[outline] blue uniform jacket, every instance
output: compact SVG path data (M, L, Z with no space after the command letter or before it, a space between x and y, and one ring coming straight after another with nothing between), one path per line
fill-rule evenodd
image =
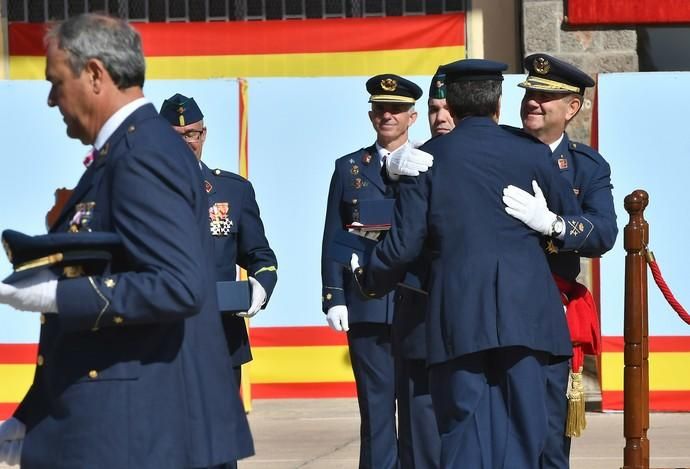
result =
M417 258L425 242L431 251L428 315L426 319L427 359L429 364L441 363L462 355L498 347L522 346L559 355L571 355L571 345L561 301L540 243L540 235L506 213L501 190L511 183L530 191L533 178L538 182L549 202L550 209L558 213L577 213L577 201L549 160L550 153L547 147L531 138L518 136L500 128L489 118L470 117L462 120L451 133L429 141L421 149L435 155L434 167L417 178L401 178L393 226L387 237L376 248L367 269L366 286L376 290L371 294L379 294L392 288L402 277L409 264Z
M250 277L254 277L267 292L267 304L277 281L277 261L265 235L259 209L252 184L241 176L217 169L212 171L202 161L201 165L205 188L207 192L210 212L222 213L220 220L227 229L218 229L212 224L210 228L210 233L213 240L216 277L217 281L234 281L236 277L236 264L245 269ZM234 367L251 361L252 357L244 318L229 314L222 314L222 323ZM214 207L220 208L214 211Z
M347 305L349 323L369 322L391 324L393 315L392 295L387 295L382 298L367 300L361 293L351 274L350 270L326 257L327 250L338 230L344 230L346 225L359 220L358 202L365 199L381 199L394 197L393 191L388 189L381 176L381 162L376 147L372 145L337 159L330 184L322 247L321 271L322 275L322 308L325 313L333 305Z
M570 141L566 133L563 139L552 154L552 160L564 178L569 182L581 208L581 214L568 214L562 215L565 222L565 238L561 241L556 240L547 244L548 259L553 272L567 279L575 280L580 270L580 256L591 257L599 257L612 248L618 232L610 176L610 166L598 152L586 145Z
M149 103L131 114L107 141L90 167L85 171L52 231L67 231L70 227L117 232L123 240L125 254L113 263L111 274L59 280L57 292L58 314L43 314L39 345L39 358L32 386L15 414L29 428L23 445L22 468L74 468L79 467L118 468L130 467L173 468L206 467L252 455L253 446L245 414L236 390L216 302L211 240L208 234L208 203L196 160L185 144Z

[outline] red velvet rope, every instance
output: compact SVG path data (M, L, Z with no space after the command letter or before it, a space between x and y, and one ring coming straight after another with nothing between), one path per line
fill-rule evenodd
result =
M670 290L663 277L657 263L652 254L651 251L647 250L647 261L655 281L662 293L664 297L672 308L676 311L679 316L685 323L690 325L690 316L680 303L676 299Z

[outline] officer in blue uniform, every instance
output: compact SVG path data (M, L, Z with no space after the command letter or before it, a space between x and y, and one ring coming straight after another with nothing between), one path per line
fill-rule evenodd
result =
M441 468L482 468L503 467L508 456L513 467L537 467L547 432L545 369L551 356L569 355L571 347L560 298L541 247L541 236L506 213L501 198L506 181L527 189L536 179L550 204L564 213L576 213L574 194L561 183L560 176L550 162L548 149L534 138L506 131L497 125L503 64L484 60L463 60L445 66L447 100L456 123L454 131L429 141L420 149L434 155L434 167L416 178L401 178L392 229L376 248L365 271L364 290L374 296L389 290L401 279L408 264L426 247L431 254L426 332L430 390L441 436Z
M207 235L208 207L197 163L188 148L143 96L144 62L139 34L124 21L100 15L77 15L55 26L48 32L46 76L51 85L47 104L60 110L69 135L95 147L96 158L86 170L50 232L89 231L117 232L125 252L113 264L110 274L67 277L76 271L45 273L13 286L0 283L0 301L22 310L43 312L35 377L32 386L15 413L15 420L26 428L13 441L22 441L21 468L91 467L120 469L126 467L186 468L217 467L254 453L246 418L234 383L216 302L211 241Z
M399 455L401 469L431 469L440 468L440 441L430 393L426 363L426 343L424 323L426 319L427 295L423 290L427 283L430 257L428 252L424 252L417 261L410 266L402 285L397 289L395 295L395 312L393 322L393 348L396 361L397 385ZM450 115L445 97L445 75L440 66L430 82L428 101L428 120L432 137L446 134L454 128L454 122Z
M214 245L213 263L216 267L216 281L236 281L236 264L247 270L251 289L251 305L248 311L235 314L222 312L222 321L238 387L241 380L241 365L251 361L252 357L244 317L253 317L260 309L265 308L277 281L277 261L265 235L259 209L252 184L241 176L218 169L211 170L201 161L203 148L207 133L202 112L193 98L175 94L162 103L160 113L182 137L196 156L203 175L204 188L208 196L209 233Z
M393 469L398 466L395 408L395 370L391 344L391 325L393 318L392 295L371 301L362 296L349 270L325 256L338 230L347 230L346 226L360 221L360 206L362 202L391 198L395 195L384 183L381 172L383 159L408 147L408 129L416 120L415 103L423 91L413 82L393 74L372 76L366 83L371 105L369 117L377 136L374 144L337 159L330 185L322 248L322 304L330 327L338 331L347 331L350 356L356 383L361 420L359 468Z
M617 234L617 227L613 199L609 165L597 151L586 145L571 141L565 131L567 126L578 113L582 106L586 88L594 86L592 78L574 66L549 55L539 53L526 57L523 63L529 74L526 80L518 85L526 90L521 105L521 116L524 130L549 146L551 150L551 159L565 181L565 185L573 190L582 211L581 215L561 214L554 223L555 237L549 239L547 246L548 259L553 273L570 282L575 281L580 269L580 256L599 257L613 247ZM569 468L570 438L565 435L567 408L566 392L568 384L569 368L567 359L561 357L554 359L548 370L548 396L550 427L549 438L540 468ZM528 202L523 208L538 202L532 194L520 194ZM524 213L514 206L518 218L527 221ZM553 213L543 213L547 217L554 217ZM550 211L542 205L544 212ZM528 224L536 229L533 222Z

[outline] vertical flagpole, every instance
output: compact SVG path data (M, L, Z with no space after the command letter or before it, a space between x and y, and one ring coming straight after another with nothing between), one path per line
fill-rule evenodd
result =
M243 177L248 179L249 175L248 160L248 111L247 107L248 101L248 83L246 79L238 78L239 106L239 145L238 158L239 174ZM241 393L244 406L246 412L250 412L252 407L251 398L251 382L250 365L245 363L242 367ZM247 280L247 275L246 270L240 268L240 280ZM250 323L249 319L245 319L248 335L250 332Z

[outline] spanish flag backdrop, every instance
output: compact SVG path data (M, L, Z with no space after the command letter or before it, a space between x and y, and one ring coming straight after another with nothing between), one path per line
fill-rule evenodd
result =
M239 172L248 178L252 148L248 145L251 126L247 79L265 77L271 78L369 76L379 73L389 72L405 75L432 75L437 66L465 56L465 16L461 14L429 16L282 21L206 23L142 23L133 25L141 32L146 59L148 79L195 79L239 77L239 108L231 111L239 116ZM351 397L356 393L348 355L346 334L333 332L327 327L296 323L288 326L251 328L250 333L254 360L244 374L252 388L242 387L245 394L260 398L281 397ZM12 413L32 382L37 344L0 344L0 420ZM43 79L45 67L43 37L46 25L15 23L9 25L10 79Z
M380 73L396 73L402 75L431 75L439 64L446 63L465 56L465 14L443 15L286 21L185 23L142 23L134 24L142 36L147 65L147 79L165 79L235 77L307 77L330 76L365 76ZM44 72L43 24L15 23L9 25L10 79L42 79Z

